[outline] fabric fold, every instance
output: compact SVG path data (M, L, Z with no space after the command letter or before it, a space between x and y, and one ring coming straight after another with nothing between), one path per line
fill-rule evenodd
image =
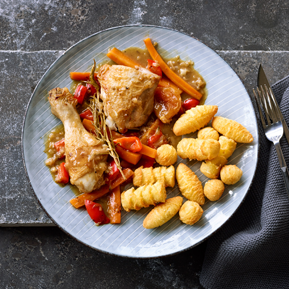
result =
M276 151L272 143L267 140L262 127L258 118L260 147L258 163L255 176L250 189L242 205L227 223L208 240L206 251L200 278L201 285L208 289L229 288L289 288L289 215L289 198L286 191ZM289 76L276 83L272 88L288 125L289 123L289 80ZM284 136L281 141L282 150L287 164L289 163L289 147Z

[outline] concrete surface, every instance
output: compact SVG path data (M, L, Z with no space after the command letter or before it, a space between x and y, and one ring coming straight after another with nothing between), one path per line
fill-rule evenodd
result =
M186 33L199 39L220 54L231 66L241 78L249 92L256 83L258 64L262 63L272 83L288 75L289 52L288 17L289 2L278 0L244 0L240 1L228 0L209 1L205 0L184 1L166 0L104 1L82 0L76 1L36 0L0 0L0 159L1 168L0 179L0 226L49 226L54 225L41 209L33 195L25 175L22 162L20 136L25 109L29 98L37 82L52 62L66 49L83 38L102 29L127 24L151 24L169 27ZM205 243L193 249L173 257L151 260L136 260L119 258L96 252L67 236L57 228L0 228L0 288L150 288L202 288L198 280L205 248Z
M103 289L110 288L126 289L131 288L142 289L146 288L155 289L179 288L186 289L199 289L203 287L199 285L198 278L204 253L205 243L191 250L171 257L147 260L127 259L100 253L81 244L69 237L56 228L0 228L0 288L34 289L43 288L56 288L63 289L78 288L99 288Z

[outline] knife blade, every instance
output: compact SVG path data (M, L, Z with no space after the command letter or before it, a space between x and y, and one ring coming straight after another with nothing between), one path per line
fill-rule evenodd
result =
M274 100L277 105L276 105L279 115L280 113L281 120L286 138L288 143L289 143L289 129L285 120L281 112L278 104L274 94L267 78L263 68L261 64L260 63L258 74L258 86L267 86L268 89Z

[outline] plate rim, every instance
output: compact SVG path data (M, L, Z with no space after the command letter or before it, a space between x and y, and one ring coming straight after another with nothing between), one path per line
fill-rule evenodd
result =
M116 26L101 30L86 37L80 40L65 50L63 54L58 57L49 67L42 76L35 87L30 97L25 110L24 118L22 123L21 136L21 154L25 172L27 178L29 182L30 187L33 193L41 207L54 224L70 237L82 244L96 251L118 257L133 259L153 259L166 257L173 256L191 249L197 246L207 240L221 229L232 217L238 210L244 201L252 185L256 175L256 170L259 162L260 144L259 145L260 134L257 116L255 107L249 94L242 81L238 75L224 59L214 50L207 45L202 41L197 38L186 33L172 28L162 26L146 24L130 24L124 25ZM123 255L106 251L92 246L80 240L74 236L70 233L55 220L47 211L42 204L35 191L32 185L27 169L24 153L24 130L26 122L28 112L33 98L38 87L46 75L59 60L70 50L74 48L74 47L90 38L107 31L123 28L126 27L151 27L169 30L172 31L183 34L198 41L204 45L213 52L219 56L221 60L225 62L233 71L240 81L244 87L248 95L250 100L250 104L254 113L254 117L256 126L257 136L256 144L257 148L256 159L256 164L252 178L247 190L243 197L241 201L234 211L226 220L222 225L217 228L207 236L201 240L192 245L178 251L158 256L135 256Z

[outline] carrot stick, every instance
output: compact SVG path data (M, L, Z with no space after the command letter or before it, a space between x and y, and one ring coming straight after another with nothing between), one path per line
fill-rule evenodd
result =
M194 88L191 86L185 81L171 70L158 53L152 43L150 38L148 38L144 40L144 42L151 56L156 62L157 60L164 74L176 85L191 96L198 99L199 101L202 97L202 94Z
M121 201L120 186L117 186L108 196L108 210L110 217L110 223L113 224L117 224L121 223Z
M123 65L128 66L132 68L136 68L134 67L139 66L143 67L141 65L132 59L127 56L126 54L114 47L114 48L110 50L107 54L108 57L116 63L120 65ZM159 82L159 86L166 87L170 87L174 88L177 92L181 94L182 92L183 91L179 88L173 83L168 79L166 79L162 78Z
M124 149L118 145L115 146L116 151L120 157L128 162L133 164L136 165L140 159L141 158L141 154L139 153L135 153L128 151Z
M83 125L89 132L94 133L95 133L95 128L93 124L93 121L87 119L83 119Z
M142 146L142 150L139 152L140 154L145 155L151 158L156 158L157 152L156 150L150 147L143 144Z
M134 68L136 67L134 66L140 66L140 64L135 61L134 60L130 58L121 51L114 47L107 53L107 56L112 60L118 64L128 66Z
M81 81L85 81L89 80L90 72L70 72L70 77L72 80ZM94 75L97 80L97 74L95 73Z
M70 199L70 203L76 208L79 208L83 206L84 206L86 198L87 200L93 201L103 196L108 193L110 189L112 190L114 189L131 177L133 175L133 171L130 169L125 169L123 170L124 176L127 178L124 178L120 175L117 179L112 182L110 188L109 187L108 185L105 185L99 189L90 193L85 193L71 200Z
M79 208L83 206L84 206L86 198L87 200L93 201L103 196L109 192L109 186L107 185L102 186L99 190L91 192L92 193L85 193L71 200L70 199L70 203L76 208Z

